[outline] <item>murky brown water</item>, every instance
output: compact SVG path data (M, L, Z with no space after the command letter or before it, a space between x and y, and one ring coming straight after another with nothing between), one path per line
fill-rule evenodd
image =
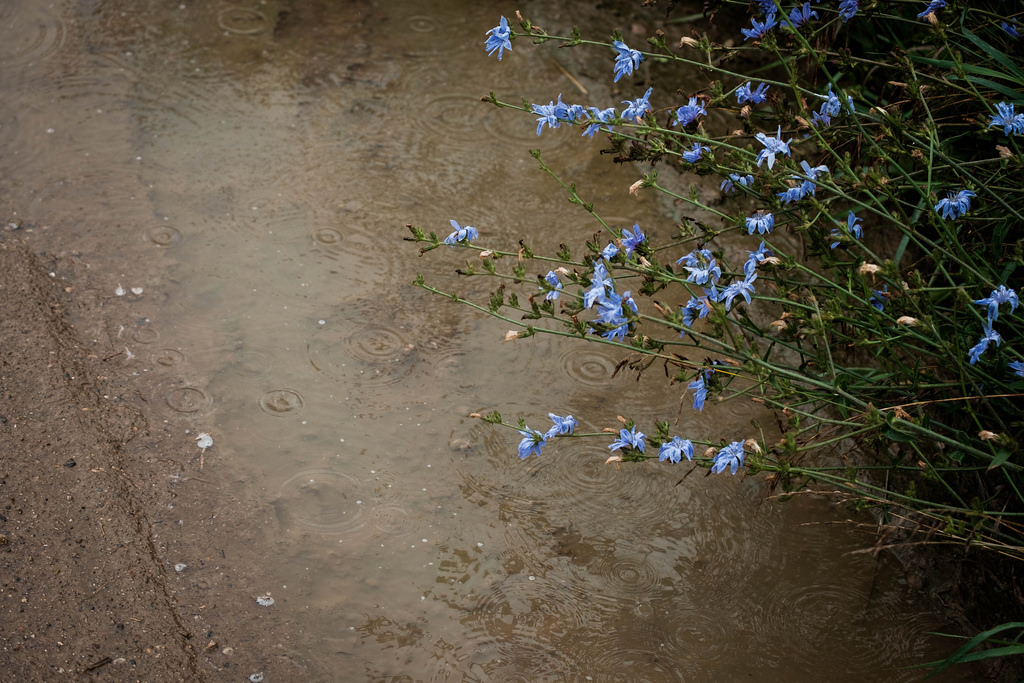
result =
M20 219L35 247L78 254L107 286L93 295L122 322L104 332L161 417L215 436L207 466L227 468L266 505L270 546L260 553L280 585L266 587L303 628L304 653L325 680L910 681L918 676L898 668L939 656L941 622L888 564L850 553L871 541L840 524L846 513L809 497L781 505L767 499L761 478L691 476L677 486L682 469L650 464L610 468L602 443L553 444L540 460L518 461L515 433L482 426L465 415L496 409L543 425L547 411L579 415L588 430L601 429L623 413L644 421L674 415L680 397L655 374L639 383L609 377L619 358L611 351L543 339L503 345L503 326L409 286L417 271L443 283L462 257L455 250L422 258L402 239L407 221L447 234L449 217L477 226L486 240L527 239L540 249L570 237L581 244L595 228L526 153L539 143L553 167L569 172L607 217L663 234L673 228L656 199L628 197L637 169L613 167L593 143L564 130L536 141L533 120L478 103L487 92L549 100L560 91L587 104L617 103L607 71L589 70L573 56L519 42L500 64L483 54L483 33L514 5L451 0L202 2L5 0L0 7L0 201L6 216ZM732 403L681 414L680 434L716 437L746 430L753 413ZM602 35L615 27L611 16L580 9L582 28ZM566 24L562 3L535 3L533 18ZM573 68L591 92L585 97L563 76L556 59ZM481 292L490 282L462 279L461 292Z

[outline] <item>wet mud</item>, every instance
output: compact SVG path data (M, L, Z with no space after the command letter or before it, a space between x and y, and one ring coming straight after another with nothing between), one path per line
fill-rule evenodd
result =
M219 547L218 538L261 544L251 531L257 511L214 467L198 468L203 453L179 431L146 418L145 404L127 376L112 368L105 350L84 342L68 323L69 315L98 324L98 312L75 296L88 286L73 263L39 257L9 233L0 242L0 580L0 661L5 681L95 680L100 681L242 680L253 673L274 671L276 680L304 680L305 665L288 654L287 628L255 600L268 588L253 572L254 555L242 558Z

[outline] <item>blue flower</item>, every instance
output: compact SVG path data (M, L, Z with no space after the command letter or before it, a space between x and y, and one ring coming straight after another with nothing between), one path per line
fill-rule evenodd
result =
M642 54L639 51L629 48L624 42L616 40L613 45L617 52L614 68L615 77L614 82L618 82L623 75L627 76L632 75L634 69L638 67L643 58Z
M762 241L757 251L752 252L748 252L748 258L744 265L744 273L748 276L754 272L757 266L773 255L771 251L767 249L764 242Z
M606 325L619 326L624 324L628 321L622 314L622 308L624 297L614 292L612 292L597 302L598 313L598 317L596 321Z
M810 5L809 2L805 2L802 6L797 6L792 9L789 15L789 19L795 28L799 28L813 16L816 20L818 16L817 12L810 9Z
M638 224L634 224L632 231L628 228L624 229L621 240L622 246L625 251L625 255L628 259L639 246L643 244L646 238L644 234L640 229Z
M676 118L675 125L679 125L684 127L697 120L698 117L707 113L704 103L699 101L696 97L690 97L688 104L678 108L676 112Z
M842 0L839 4L839 15L842 21L845 23L855 16L859 8L858 1L856 0Z
M699 373L697 377L688 384L688 388L694 391L693 409L702 412L707 395L707 390L704 379L706 374L711 372L710 369Z
M541 455L541 449L546 443L547 437L539 432L531 429L527 427L526 430L519 430L520 434L524 437L518 445L518 454L521 459L526 459L532 454Z
M724 289L722 295L726 311L730 310L734 299L737 296L742 295L747 304L751 304L751 293L754 293L753 283L758 277L756 273L750 273L742 280L737 282L733 282Z
M603 261L596 261L591 279L591 285L584 296L584 307L589 309L597 301L606 297L606 288L613 288L613 282Z
M754 215L746 218L745 223L748 230L748 234L753 234L755 230L760 234L770 233L774 226L774 217L772 213L761 210L757 210Z
M991 323L983 324L984 335L977 344L969 349L968 354L970 364L975 364L988 347L990 342L994 342L998 348L1001 342L1001 336L992 327Z
M635 314L639 311L636 304L627 291L621 296L612 291L597 302L598 312L598 317L594 322L609 328L602 335L605 339L623 341L629 326L629 320L623 315L624 305ZM590 331L596 331L592 326Z
M991 118L990 122L988 127L997 126L1004 126L1004 135L1020 135L1024 134L1024 113L1020 114L1015 114L1015 106L1013 103L1001 102L996 104L997 114Z
M851 210L848 212L846 232L857 239L862 239L862 226L860 223L860 219ZM841 234L839 228L834 228L830 233L831 235L838 236ZM835 241L830 246L831 249L835 249L841 242Z
M578 426L578 422L571 414L563 417L551 413L547 414L552 421L553 425L544 436L547 439L559 435L573 434L574 429Z
M545 295L545 301L552 301L558 299L563 288L563 285L554 271L549 271L544 279L551 288Z
M558 128L563 121L576 122L586 117L586 112L582 106L577 104L568 105L563 102L559 93L557 102L551 102L547 105L541 105L535 104L531 105L532 112L541 115L538 119L537 135L540 135L545 123L550 128Z
M776 26L776 17L773 7L771 12L768 12L763 22L759 22L755 17L751 19L752 28L748 29L741 29L741 32L744 36L744 42L748 39L758 39L764 37L770 30Z
M610 260L617 255L619 250L617 246L613 243L609 243L601 252L601 256L606 260Z
M970 199L977 196L974 192L965 189L956 193L948 192L947 197L939 201L934 208L937 213L941 213L943 218L955 220L970 210Z
M457 243L463 241L469 242L478 237L478 231L475 227L467 226L461 226L454 220L449 220L454 230L444 241L444 243L453 246Z
M720 188L723 192L728 193L733 191L734 187L734 182L739 184L744 187L750 187L754 180L752 175L741 176L737 174L730 174L726 179L722 181Z
M684 151L682 154L683 159L691 163L697 163L700 159L704 152L710 151L710 148L698 142L695 142L690 150Z
M720 450L715 456L711 471L716 474L722 473L726 468L730 468L731 474L735 475L739 466L743 465L745 457L745 453L742 441L735 441Z
M779 126L776 137L768 137L763 133L759 133L754 137L764 145L765 149L761 150L757 157L756 161L758 168L766 159L770 170L773 166L776 154L784 154L789 157L791 153L789 148L789 144L792 140L784 142L781 139L781 126Z
M751 83L750 81L736 89L736 94L739 105L749 101L754 104L759 104L765 101L766 97L765 93L770 86L765 83L761 83L753 90L750 89Z
M828 173L830 172L827 166L822 164L814 167L811 167L807 161L801 161L801 166L804 170L804 174L809 180L814 181L823 173ZM793 177L797 179L797 176Z
M578 104L566 105L561 100L560 94L556 107L560 117L574 123L579 122L588 118L588 114L583 106Z
M1002 29L1006 34L1015 39L1019 39L1021 35L1018 31L1016 25L1016 20L1014 19L1012 24L1005 21L1002 21L1000 25Z
M809 188L813 188L814 184L805 181L796 186L788 188L786 191L776 194L781 200L785 204L802 200L806 195Z
M539 115L538 119L537 136L541 135L542 130L545 123L551 129L560 127L561 121L559 118L559 110L553 101L546 105L532 104L532 112Z
M691 252L678 260L676 264L685 263L685 269L690 271L686 281L701 285L718 280L721 276L721 270L710 251L705 249L691 251Z
M615 120L616 110L612 107L601 110L596 107L590 107L589 111L589 115L592 121L584 130L582 135L592 137L601 128L601 124L610 124ZM608 125L609 130L612 128Z
M815 127L828 127L831 123L831 117L827 114L821 114L817 111L812 113L811 125Z
M946 6L945 0L931 0L925 9L916 16L919 18L923 18L938 11Z
M1010 363L1009 362L1009 367L1015 371L1015 375L1019 377L1024 378L1024 362L1020 361L1015 361Z
M710 312L710 308L706 298L697 299L692 297L687 305L681 308L683 326L691 329L696 319L701 318L706 318ZM681 330L680 337L685 336L687 330Z
M833 117L838 115L841 111L841 103L837 96L832 90L830 86L827 94L823 96L826 100L821 106L819 110L823 116Z
M622 101L622 103L628 105L622 112L622 119L629 121L635 121L639 123L644 114L651 111L651 106L648 100L654 88L649 88L643 96L634 100L630 100Z
M664 443L660 446L659 453L659 461L663 461L667 460L672 463L679 463L684 455L691 462L694 456L693 445L690 440L685 440L675 435L671 441Z
M883 313L885 303L888 298L888 292L887 285L883 285L883 290L872 290L872 295L869 301L870 305L878 311Z
M510 39L510 31L507 19L503 15L498 26L487 31L488 38L485 43L485 47L489 56L497 50L499 62L502 58L504 48L512 50Z
M988 306L988 319L990 324L995 321L998 317L999 306L1003 303L1009 303L1011 307L1011 313L1013 313L1019 304L1019 300L1015 290L1009 289L1004 285L1000 285L998 289L992 291L989 297L972 301L976 304Z
M645 449L645 435L641 432L636 432L636 428L634 425L631 430L621 429L619 435L619 439L615 440L609 447L611 451L613 451L624 448L632 448L644 453Z

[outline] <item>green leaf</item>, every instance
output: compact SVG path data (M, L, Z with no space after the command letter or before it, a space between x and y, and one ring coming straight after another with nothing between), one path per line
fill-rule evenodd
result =
M962 28L963 35L981 49L993 59L1003 66L1007 71L1013 74L1019 84L1024 85L1024 72L1003 53L981 39L966 28Z
M958 650L944 660L915 665L909 668L921 668L936 667L928 674L929 678L943 671L954 664L980 660L995 657L1024 653L1024 645L1018 644L984 650L980 652L972 653L970 651L997 634L1010 629L1024 629L1024 622L1008 622L997 626L976 635Z

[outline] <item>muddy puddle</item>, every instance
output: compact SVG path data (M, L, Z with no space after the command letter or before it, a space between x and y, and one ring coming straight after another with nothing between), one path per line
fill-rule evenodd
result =
M455 249L422 257L403 238L409 221L447 235L449 218L478 227L483 237L513 245L523 236L539 250L573 238L579 248L597 227L536 165L527 150L539 144L552 167L571 176L608 219L667 235L670 206L627 194L639 171L612 166L595 142L563 130L536 140L534 120L478 102L491 89L507 99L568 97L603 107L642 93L631 83L613 92L608 70L581 55L517 43L500 63L483 54L484 33L517 6L452 0L203 2L6 0L0 8L0 207L33 249L75 260L91 274L89 296L103 319L79 331L102 346L111 370L130 377L149 420L192 442L199 431L211 434L215 445L183 476L222 477L211 494L252 506L254 535L245 541L211 535L209 543L255 567L280 619L253 628L284 627L304 680L584 681L917 680L906 666L940 656L947 642L926 634L947 627L892 560L857 553L873 540L825 499L770 500L761 478L689 476L657 464L606 466L607 448L593 441L556 444L541 458L521 463L514 452L519 435L480 424L466 415L494 410L542 425L548 412L576 414L589 432L610 425L619 413L645 421L676 416L681 394L655 373L639 382L611 375L620 357L611 351L541 338L504 345L504 326L410 285L416 274L475 293L491 283L450 278L462 257ZM536 2L522 8L552 32L578 22L585 32L631 31L639 8ZM756 415L749 406L733 403L680 413L679 431L702 438L745 431ZM222 664L199 653L205 671Z

